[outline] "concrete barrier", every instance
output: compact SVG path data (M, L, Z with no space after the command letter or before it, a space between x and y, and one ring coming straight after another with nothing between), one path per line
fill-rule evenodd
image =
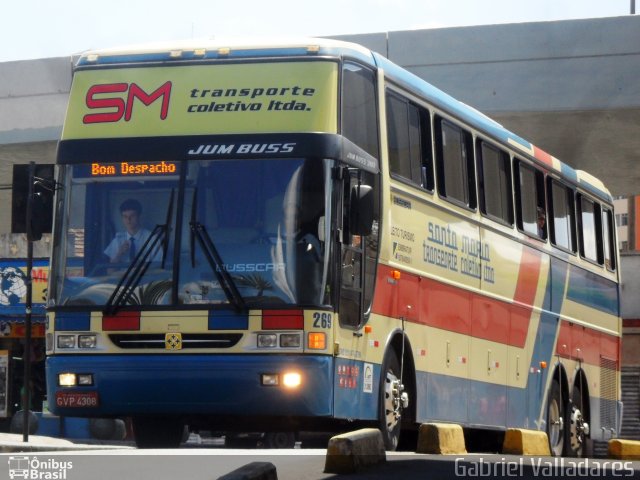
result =
M252 462L222 476L217 479L220 480L277 480L277 473L275 465L269 462Z
M504 437L502 453L506 454L547 456L551 455L548 438L546 432L540 431L513 428L507 430Z
M417 448L417 453L440 454L454 454L461 455L467 453L466 448L463 429L460 425L453 424L427 423L420 425Z
M613 439L608 441L608 456L611 458L623 460L640 460L640 441L616 439Z
M368 466L384 462L386 461L386 455L381 432L377 429L369 428L359 430L335 436L330 439L328 445L325 464L325 473L334 473L339 474L354 473L359 471Z

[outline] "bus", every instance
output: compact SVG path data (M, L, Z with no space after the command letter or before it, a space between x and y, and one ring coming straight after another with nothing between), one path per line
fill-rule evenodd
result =
M46 337L48 402L56 415L130 417L139 447L178 446L185 425L192 429L263 432L348 429L358 425L378 425L387 449L394 449L420 422L454 422L470 429L500 431L513 427L546 431L554 455L585 455L592 441L609 439L621 430L619 273L611 195L599 179L569 166L380 55L355 44L325 39L292 39L268 43L211 41L94 51L82 54L75 65L68 109L57 153L57 181Z

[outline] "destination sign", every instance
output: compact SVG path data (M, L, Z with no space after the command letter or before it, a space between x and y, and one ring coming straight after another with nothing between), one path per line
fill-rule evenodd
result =
M155 176L171 175L176 174L178 170L178 166L176 162L157 161L159 162L141 162L131 163L127 162L115 163L101 163L95 162L90 164L90 176L95 177L130 176L146 176L150 175Z

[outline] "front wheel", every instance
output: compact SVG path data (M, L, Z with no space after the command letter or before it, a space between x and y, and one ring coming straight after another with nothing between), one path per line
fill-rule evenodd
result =
M178 448L185 436L185 425L180 421L176 419L159 417L133 417L132 422L136 446L141 449L152 448Z
M386 450L393 451L397 449L400 437L401 429L401 416L404 403L407 403L406 395L403 399L403 389L400 370L400 364L397 355L394 351L390 350L386 355L383 363L380 389L379 412L379 424Z
M285 449L294 448L296 440L294 432L266 432L263 437L262 443L265 448L274 449Z

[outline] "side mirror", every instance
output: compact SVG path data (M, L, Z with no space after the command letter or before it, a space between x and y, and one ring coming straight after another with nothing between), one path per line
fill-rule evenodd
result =
M372 187L368 185L354 185L351 190L350 199L350 208L349 225L351 235L357 235L366 236L371 234L374 217L374 196Z

